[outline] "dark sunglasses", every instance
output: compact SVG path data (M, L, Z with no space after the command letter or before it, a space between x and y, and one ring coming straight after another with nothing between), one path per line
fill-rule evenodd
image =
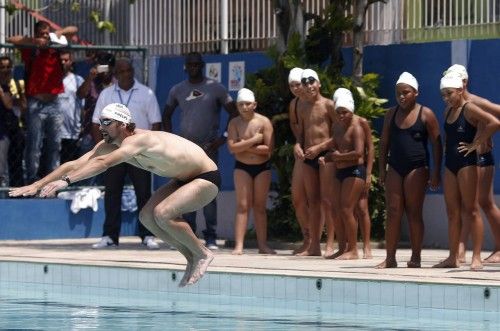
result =
M115 121L112 119L103 118L105 119L100 119L100 123L102 126L106 126L106 127L110 125L111 125L112 121L113 122Z
M301 83L304 85L312 84L317 80L314 77L310 76L311 77L303 78L301 79Z

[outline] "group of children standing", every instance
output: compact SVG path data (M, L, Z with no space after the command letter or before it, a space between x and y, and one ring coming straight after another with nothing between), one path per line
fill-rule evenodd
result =
M302 245L293 254L305 256L321 256L320 239L325 225L327 235L326 248L323 256L328 259L359 259L357 245L358 223L363 237L363 258L371 258L368 195L375 156L370 125L367 120L354 114L355 106L351 92L344 88L337 89L331 99L323 97L320 92L321 83L315 70L295 68L290 71L288 79L289 87L294 97L289 106L290 125L296 140L294 147L295 162L292 177L292 200L304 240ZM453 65L445 73L440 82L441 95L446 104L444 129L445 137L444 151L445 165L443 185L448 217L449 257L433 267L454 268L465 262L465 244L471 234L473 243L472 270L482 269L481 251L483 230L480 207L488 218L495 242L495 250L484 262L500 263L500 212L493 199L494 164L491 137L500 127L500 106L467 91L468 74L462 65ZM379 161L379 181L385 188L387 218L386 227L386 259L377 268L397 268L396 251L400 235L403 212L408 216L412 255L406 266L414 268L420 267L424 227L422 212L426 189L437 190L441 184L441 164L443 148L438 120L432 110L417 103L418 82L412 74L404 71L395 84L397 106L387 110L381 135ZM265 207L271 179L269 162L274 145L272 124L269 119L255 112L257 106L253 92L247 89L238 91L237 105L240 116L231 120L228 129L228 147L236 159L234 175L237 203L235 232L236 244L233 254L242 254L249 209L253 208L259 253L270 254L276 253L267 246L266 230L267 222ZM338 243L338 250L334 251L334 237ZM428 149L430 141L432 154Z

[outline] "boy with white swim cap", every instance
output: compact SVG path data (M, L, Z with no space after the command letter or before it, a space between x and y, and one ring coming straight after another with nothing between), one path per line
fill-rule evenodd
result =
M308 248L310 240L308 218L307 202L304 183L303 168L304 164L294 152L294 166L292 171L291 188L292 203L295 211L295 215L300 227L303 238L303 242L301 246L293 250L292 254L302 253ZM299 126L297 114L301 111L301 96L303 96L304 90L301 81L304 69L300 68L293 68L290 72L288 78L288 84L290 92L293 94L294 98L290 101L288 109L290 127L296 139L298 134Z
M307 195L310 242L308 249L299 255L321 256L322 252L320 248L320 236L323 219L329 233L333 233L332 205L329 201L329 191L333 183L333 174L332 165L320 165L318 161L320 156L324 155L328 150L331 139L331 119L328 114L335 111L333 101L322 96L320 92L321 85L317 73L311 69L306 69L302 72L301 81L304 92L300 99L301 109L297 114L298 120L297 140L293 150L296 158L304 163L303 171L305 190ZM333 242L328 241L326 247L325 257L333 254ZM327 237L332 238L333 234Z
M272 123L268 118L255 112L257 106L254 93L245 87L238 91L236 103L240 115L230 121L228 127L228 138L227 142L229 150L234 156L236 160L234 168L234 180L237 203L235 225L235 247L232 253L236 255L243 254L244 239L247 228L249 210L253 210L259 254L277 254L267 244L267 224L266 203L271 181L270 160L274 144Z

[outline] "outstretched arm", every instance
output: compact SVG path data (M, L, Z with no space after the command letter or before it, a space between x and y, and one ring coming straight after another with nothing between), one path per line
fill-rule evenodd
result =
M37 194L39 190L49 183L53 181L57 180L73 171L78 168L82 167L91 159L98 155L103 148L102 145L105 142L101 142L95 146L92 150L75 160L64 163L57 168L49 174L43 178L29 185L17 188L14 188L9 191L9 196L15 197L20 196L32 196Z
M82 166L74 169L66 175L66 180L61 180L58 182L63 182L64 186L58 187L61 185L56 185L55 189L51 188L46 185L42 191L42 196L49 196L56 191L55 190L67 187L71 183L95 176L103 172L111 167L127 161L134 157L136 155L140 154L146 147L147 142L142 138L137 138L136 136L132 136L125 139L122 143L120 147L113 150L102 153L91 158Z
M12 36L7 39L7 42L11 43L17 46L27 45L36 46L46 46L49 42L45 39L41 38L37 38L20 35L14 35L16 36Z
M64 27L55 31L55 33L59 38L62 35L66 36L69 40L70 39L75 35L78 33L78 28L75 26L67 26L65 27Z

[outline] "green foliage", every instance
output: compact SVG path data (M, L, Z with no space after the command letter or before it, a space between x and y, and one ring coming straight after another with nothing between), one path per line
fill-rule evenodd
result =
M5 8L5 10L8 14L9 15L13 15L16 11L17 10L16 6L12 3L7 3L9 4L6 4L4 8Z
M77 1L75 1L71 3L71 8L69 9L73 12L79 12L81 9L81 4Z
M305 47L307 54L307 59L309 63L323 63L329 59L332 53L336 44L342 37L343 32L352 29L353 25L353 20L351 15L346 16L343 8L347 8L348 2L350 1L341 0L337 0L335 4L327 6L324 17L318 16L314 16L314 24L308 31L309 35L305 42Z
M101 14L100 12L96 10L92 10L89 18L91 21L95 23L97 28L102 31L107 30L110 32L116 32L116 29L113 23L113 22L106 20L101 20L100 18Z
M361 87L356 87L351 77L344 77L340 75L332 75L328 70L328 65L333 65L324 62L325 57L319 54L315 57L306 55L305 47L301 47L299 34L290 37L287 51L281 55L275 48L271 48L267 54L274 62L273 66L261 70L248 78L248 86L255 92L258 103L258 111L272 120L275 133L276 147L271 160L276 171L277 179L273 184L272 191L276 193L272 198L273 204L268 213L268 230L270 238L290 240L296 240L301 237L299 225L296 220L291 197L291 180L294 161L293 152L293 145L295 141L289 125L288 116L288 104L293 99L288 87L287 78L289 70L294 67L311 68L317 71L322 85L321 91L324 96L331 97L336 88L343 87L351 89L356 105L356 114L371 121L384 115L385 111L382 106L387 100L377 98L376 92L378 88L378 75L373 73L364 75L361 82ZM385 209L383 195L383 188L379 186L377 179L378 167L374 165L372 177L372 186L370 194L370 212L372 219L372 237L379 239L383 237L385 214ZM318 45L326 41L319 31L310 36L305 45ZM378 138L374 132L373 137L376 148L378 145ZM346 22L344 27L348 27L352 23ZM321 36L320 41L311 39Z

